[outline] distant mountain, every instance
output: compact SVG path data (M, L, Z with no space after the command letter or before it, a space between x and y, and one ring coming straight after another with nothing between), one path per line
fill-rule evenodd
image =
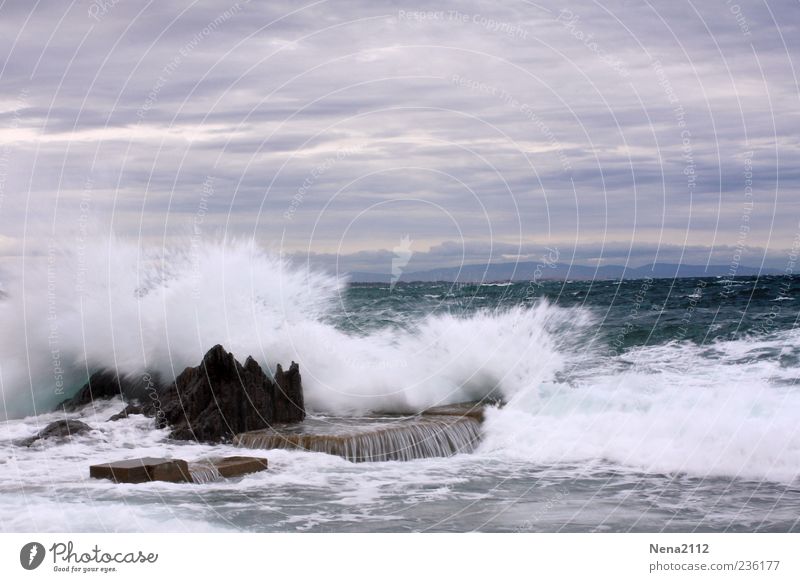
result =
M598 267L557 263L550 265L544 265L540 262L520 262L473 265L465 265L461 267L443 268L405 273L400 276L399 281L404 282L421 281L475 282L549 280L561 281L566 280L609 280L655 278L706 277L730 276L730 267L726 265L685 265L662 263L633 268L619 265L610 265ZM349 274L351 282L372 283L390 283L391 275L383 273L352 272ZM778 275L783 273L778 269L739 266L735 276Z

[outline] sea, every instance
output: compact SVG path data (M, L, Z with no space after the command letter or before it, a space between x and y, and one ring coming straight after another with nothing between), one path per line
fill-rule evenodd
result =
M800 278L791 276L522 282L357 284L287 261L251 245L215 245L154 255L113 240L95 251L65 252L5 279L0 309L0 381L4 419L0 427L0 520L1 531L116 532L787 532L800 530L800 331L798 327ZM244 453L232 445L175 442L143 416L108 422L124 405L118 400L98 402L70 416L88 422L93 431L64 442L43 442L28 448L14 443L66 414L53 410L95 370L112 368L130 376L155 370L168 379L200 361L205 350L220 342L242 360L250 354L267 368L299 361L310 416L322 419L380 413L413 414L431 406L490 398L476 451L443 458L354 463L328 454L283 450L249 451L269 458L268 471L204 484L119 484L88 478L90 464L143 456L195 459Z

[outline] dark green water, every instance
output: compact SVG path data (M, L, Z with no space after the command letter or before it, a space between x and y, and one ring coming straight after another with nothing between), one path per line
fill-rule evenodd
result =
M464 317L480 310L496 310L521 305L531 305L543 299L556 306L588 309L599 319L594 330L596 341L621 351L632 347L687 340L699 344L757 336L795 328L800 311L796 301L800 295L800 277L724 278L649 279L616 281L591 281L497 284L401 283L390 289L389 285L352 284L342 299L343 313L336 323L344 329L369 330L386 326L401 327L422 317L444 313Z

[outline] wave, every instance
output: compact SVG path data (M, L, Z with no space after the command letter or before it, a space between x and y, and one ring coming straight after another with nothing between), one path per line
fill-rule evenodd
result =
M691 343L675 343L636 349L624 357L635 364L622 372L612 359L569 384L547 383L520 391L504 408L487 411L486 438L481 450L485 453L502 454L544 464L602 460L611 465L651 473L711 477L720 476L790 482L800 477L800 433L797 429L797 419L800 415L800 393L796 388L797 368L783 366L779 358L762 358L765 349L775 353L788 343L796 353L800 344L797 333L783 333L770 340L749 339L716 343L704 350Z
M433 405L480 398L492 392L508 397L519 387L546 380L564 363L553 336L553 329L587 324L588 318L541 302L537 307L477 312L466 318L446 315L423 317L404 330L387 329L361 334L347 333L332 323L340 308L344 281L291 264L251 243L207 243L150 251L120 240L98 240L80 250L57 245L45 259L28 263L8 281L8 297L0 303L0 323L5 332L0 344L0 376L7 418L45 411L76 390L90 371L107 367L129 376L156 371L169 382L187 366L195 365L208 349L219 342L241 359L250 354L272 370L277 362L300 361L308 406L315 410L340 414L373 411L413 411Z
M800 473L800 431L795 430L800 411L800 393L795 386L800 350L800 337L795 330L703 345L685 341L630 349L620 356L605 355L592 332L598 319L586 308L561 308L542 300L532 305L474 311L467 316L395 314L404 324L370 331L348 332L344 281L293 264L250 243L211 243L149 252L124 241L104 239L81 251L59 248L38 262L29 262L7 282L8 295L0 304L0 384L7 418L50 410L84 380L88 371L110 367L130 376L156 370L168 381L188 366L195 365L209 348L220 342L240 359L252 355L269 369L292 360L300 362L308 407L313 411L340 415L370 412L411 412L435 405L478 399L490 394L502 396L507 405L488 411L478 454L512 457L543 464L604 460L615 466L651 472L791 481Z

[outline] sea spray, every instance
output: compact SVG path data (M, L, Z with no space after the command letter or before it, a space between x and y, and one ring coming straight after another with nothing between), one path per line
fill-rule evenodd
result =
M433 405L480 399L488 394L508 398L518 390L548 380L562 367L564 359L557 345L557 330L585 328L590 319L585 310L557 308L543 301L531 306L481 310L461 315L442 313L405 321L402 329L387 328L363 332L345 331L336 323L344 281L292 264L250 243L205 243L189 252L185 245L153 250L120 240L106 239L87 244L79 257L67 246L55 245L51 261L30 260L8 281L8 297L0 303L0 324L5 332L0 344L0 372L7 413L10 417L48 410L65 397L56 390L60 381L73 393L93 370L108 368L129 376L156 372L168 383L187 366L196 365L211 346L220 343L241 359L251 355L272 371L277 362L300 361L309 409L326 412L357 414L370 411L414 412ZM59 346L58 370L52 365L52 341ZM55 339L51 324L53 316L59 321ZM403 361L403 367L386 364Z
M195 263L183 246L155 251L113 239L92 241L79 257L69 245L55 246L46 261L29 258L8 279L8 297L0 303L0 325L4 331L0 344L0 376L9 416L45 411L63 398L60 382L74 391L92 370L110 368L126 375L140 375L149 370L158 372L166 379L172 379L187 366L196 364L209 347L222 342L235 352L275 361L263 351L272 346L259 340L263 337L276 341L283 330L304 319L318 317L335 296L338 285L334 279L299 269L249 243L207 244L202 250L202 259ZM52 358L54 344L58 350L58 361ZM191 293L196 284L202 292Z

